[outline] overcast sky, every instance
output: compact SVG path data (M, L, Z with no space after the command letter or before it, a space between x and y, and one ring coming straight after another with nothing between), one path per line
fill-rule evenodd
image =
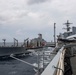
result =
M47 41L49 41L53 40L53 25L55 21L56 25L56 32L57 34L64 31L61 29L66 26L62 25L68 20L74 24L70 26L75 26L76 24L76 0L0 0L0 43L4 37L5 39L6 37L7 41L13 41L13 38L17 38L19 41L23 41L25 39L29 37L31 39L37 37L39 33L43 34L43 38Z

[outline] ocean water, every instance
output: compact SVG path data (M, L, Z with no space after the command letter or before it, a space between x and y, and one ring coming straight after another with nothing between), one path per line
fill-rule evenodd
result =
M19 61L12 58L7 58L3 59L0 59L0 75L34 75L35 74L34 67L28 65L24 63ZM28 55L24 57L19 57L19 59L26 61L32 64L35 63L36 63L37 59L36 61L37 57L36 56L32 56Z
M29 65L17 60L10 57L8 58L0 59L0 75L35 75L36 71L35 73L34 67ZM16 57L24 61L28 62L32 64L38 64L38 51L34 50L36 51L32 50L31 49L31 54L25 55L26 56ZM43 48L42 51L40 49L39 54L39 63L43 63L42 60L43 60L43 56L40 56L43 54ZM53 51L53 48L47 48L44 50L46 53L44 54L48 55L46 54L50 55L48 54ZM46 64L45 67L48 63L46 62L50 61L48 62L52 61L48 59L51 59L50 56L46 56L44 60L49 60L45 62L47 63Z

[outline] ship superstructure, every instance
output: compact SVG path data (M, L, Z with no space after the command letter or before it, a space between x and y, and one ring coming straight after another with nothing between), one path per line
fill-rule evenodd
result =
M75 63L76 65L75 60L76 62L76 55L75 57L76 53L76 33L75 35L76 31L75 33L76 30L72 30L71 32L70 31L70 25L68 25L73 23L69 23L68 19L66 24L65 22L66 27L67 26L66 30L67 30L66 34L65 32L62 34L58 36L64 35L63 36L64 37L58 37L57 46L58 47L60 48L58 50L54 50L53 52L57 52L57 53L53 59L45 69L41 75L48 75L46 74L51 75L75 75L76 73L76 68ZM71 33L72 34L68 34L70 33ZM66 37L65 34L67 35Z

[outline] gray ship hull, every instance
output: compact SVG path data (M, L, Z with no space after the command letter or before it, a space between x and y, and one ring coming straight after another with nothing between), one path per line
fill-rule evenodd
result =
M8 56L12 54L17 54L26 53L26 48L24 47L0 47L0 56Z

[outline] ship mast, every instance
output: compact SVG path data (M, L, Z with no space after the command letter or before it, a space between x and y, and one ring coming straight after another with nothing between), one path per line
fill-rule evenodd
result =
M56 23L54 23L54 43L56 46Z
M66 23L63 24L66 25L66 28L63 28L67 30L67 32L69 32L71 28L70 29L70 24L73 24L69 22L69 21L68 19Z

